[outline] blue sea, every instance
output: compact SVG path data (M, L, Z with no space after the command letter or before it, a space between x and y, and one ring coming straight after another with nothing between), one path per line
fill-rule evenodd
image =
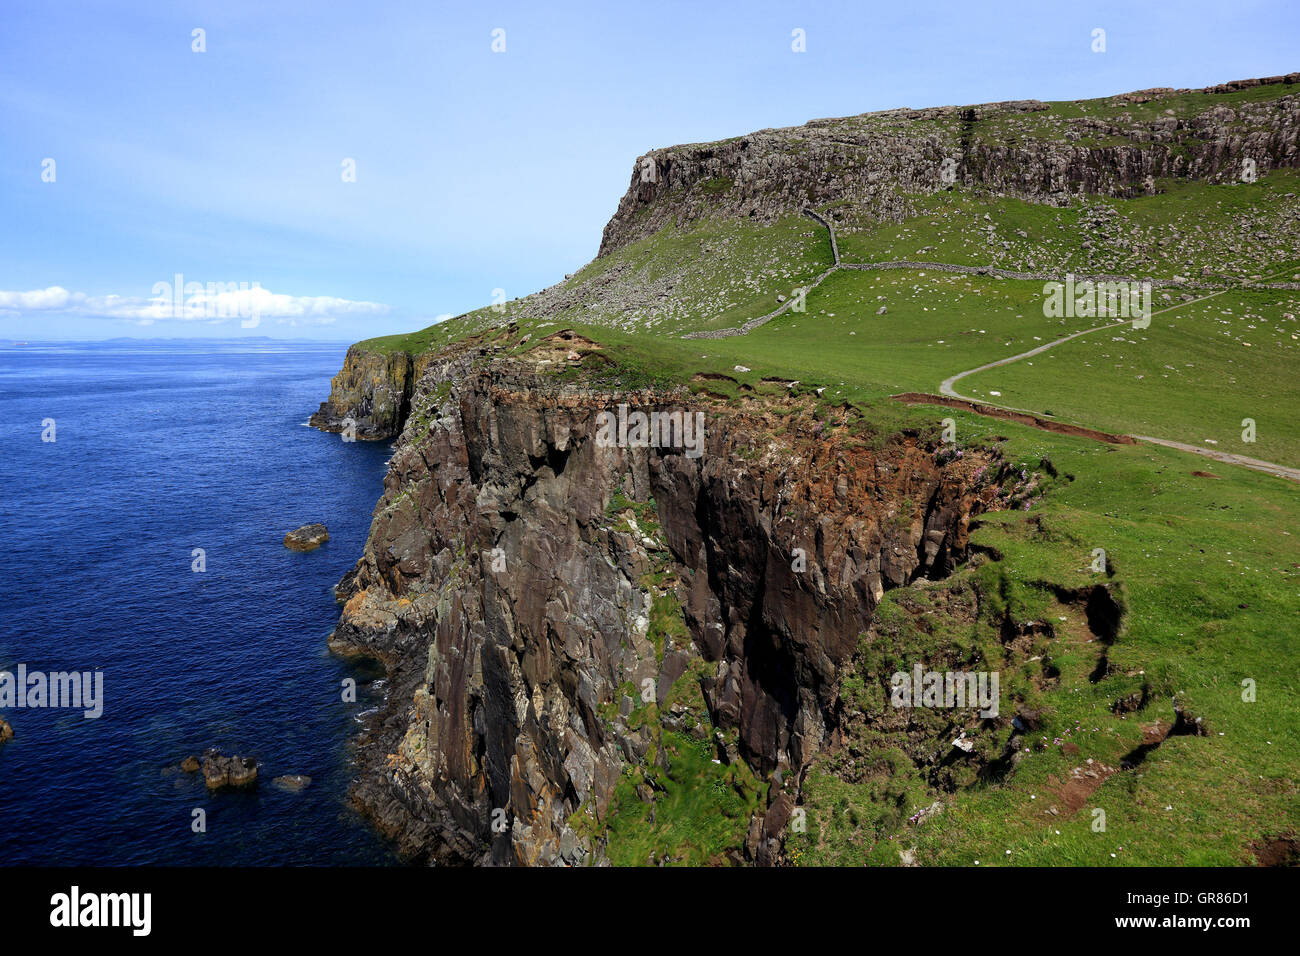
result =
M383 699L382 674L328 655L325 641L338 616L331 589L360 556L390 450L388 443L351 443L304 426L345 356L343 345L117 344L0 347L0 590L0 671L102 671L103 716L87 720L80 710L3 709L17 736L0 747L0 865L370 865L395 862L387 846L346 803L360 716ZM251 791L207 793L201 774L180 773L178 762L211 747L259 760L259 782ZM327 524L331 540L314 553L295 553L282 546L284 533L312 520ZM270 781L285 774L307 774L313 781L303 792L284 792ZM357 680L358 702L344 702L344 679ZM206 811L206 832L194 832L195 809ZM206 570L193 571L195 549L203 549ZM54 442L42 441L48 418L54 420Z

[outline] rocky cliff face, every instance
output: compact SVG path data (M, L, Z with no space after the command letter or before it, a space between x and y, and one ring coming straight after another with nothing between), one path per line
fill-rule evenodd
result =
M325 431L343 432L351 423L359 440L381 440L399 435L409 410L412 390L426 360L424 356L412 356L402 351L381 351L354 345L349 348L341 371L332 378L330 396L310 418L310 424Z
M798 789L801 769L839 732L837 678L885 589L946 572L965 555L969 517L992 504L1000 463L977 455L945 461L915 435L882 436L870 446L852 435L850 420L818 421L796 399L727 408L682 394L618 394L561 384L544 347L520 361L479 346L437 355L414 392L410 419L396 447L364 554L336 592L345 606L330 645L338 652L371 654L386 663L391 679L387 704L370 731L356 800L412 855L455 863L591 863L606 858L601 830L620 780L635 767L666 762L665 729L703 742L723 765L741 766L764 783L744 840L748 860L771 861ZM681 449L601 447L595 416L622 403L641 410L699 410L706 416L703 455L689 458ZM596 348L565 340L560 365L578 369Z
M764 131L716 143L687 145L652 151L637 159L627 191L603 234L599 255L603 256L674 222L681 226L715 214L767 222L804 206L847 200L871 221L900 220L907 212L906 194L935 192L955 183L1040 202L1058 203L1077 193L1130 197L1152 188L1152 179L1175 177L1220 181L1241 179L1246 158L1254 162L1254 176L1275 168L1300 166L1300 94L1300 73L1239 81L1199 91L1154 89L1119 96L1093 114L1066 116L1035 100L916 110L899 109L840 119L814 120L800 127ZM1274 84L1289 91L1277 99L1211 107L1195 113L1173 98L1192 92L1220 94ZM1166 100L1179 109L1154 109Z

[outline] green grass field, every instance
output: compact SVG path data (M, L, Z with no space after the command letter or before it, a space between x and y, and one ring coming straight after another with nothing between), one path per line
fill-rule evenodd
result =
M897 225L858 225L850 210L845 210L839 238L840 254L846 262L929 261L977 266L988 265L1020 271L1095 272L1168 279L1180 274L1193 279L1243 278L1262 268L1273 271L1294 260L1300 241L1300 222L1294 217L1300 174L1293 170L1278 170L1253 182L1222 185L1162 179L1158 194L1125 200L1093 196L1074 198L1068 206L1057 207L960 190L908 197L917 213Z
M1289 410L1300 400L1300 378L1294 373L1300 358L1300 292L1247 291L1227 293L1153 316L1151 328L1139 331L1123 326L1070 341L1031 359L984 372L957 383L961 394L1040 412L1048 409L1058 417L1107 429L1180 441L1293 466L1300 465L1300 424ZM1256 422L1254 443L1242 439L1244 418Z

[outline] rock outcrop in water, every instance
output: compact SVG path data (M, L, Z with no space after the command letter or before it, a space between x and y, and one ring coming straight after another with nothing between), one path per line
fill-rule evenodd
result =
M391 675L389 704L369 732L368 765L356 788L357 801L411 854L457 863L583 863L601 860L601 848L583 837L574 815L602 821L627 767L658 759L655 731L637 715L652 703L666 726L703 738L720 759L796 787L800 772L838 726L837 670L854 650L884 590L948 571L965 553L969 517L990 505L998 463L975 454L939 465L934 450L908 434L889 435L878 450L844 438L848 428L813 420L797 403L728 408L678 394L612 393L561 384L525 360L441 354L416 390L410 422L396 447L364 555L337 590L344 609L330 643L337 652L373 654ZM596 440L596 415L621 403L647 410L695 409L705 414L705 453L694 459L675 449L602 447ZM749 854L760 862L794 803L779 785L752 818Z
M257 781L257 764L255 759L236 756L226 756L214 749L207 751L204 755L201 766L207 788L211 790L226 788L240 788L250 786Z
M315 550L329 540L328 530L324 524L318 523L312 523L300 527L286 534L283 541L284 546L294 551L307 552Z

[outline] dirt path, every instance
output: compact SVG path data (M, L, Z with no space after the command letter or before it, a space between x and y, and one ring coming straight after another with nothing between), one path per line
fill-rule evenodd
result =
M1300 469L1285 466L1262 460L1185 443L1149 436L1116 434L1046 418L1026 411L978 402L955 396L908 392L890 396L894 400L910 404L929 404L958 408L987 417L1003 419L1054 433L1083 437L1110 444L1131 444L1146 443L1159 445L1194 454L1220 462L1239 465L1300 483Z
M942 395L970 402L980 402L980 400L956 392L953 387L957 381L969 376L1040 354L1062 343L1087 334L1130 324L1129 320L1103 325L1075 332L1042 345L1028 351L1004 358L951 376L940 384L940 391Z
M986 410L972 408L977 414L1008 413L1035 418L1034 427L1044 427L1043 421L1026 410L982 402L978 399L958 393L954 387L957 381L972 375L1038 355L1058 345L1084 335L1130 325L1130 319L1074 332L1025 352L998 360L951 376L940 384L940 392L946 398L958 400L973 406L983 405ZM1267 461L1206 448L1191 444L1148 436L1124 436L1143 442L1160 445L1195 454L1225 463L1235 464L1294 481L1300 482L1300 470ZM1215 297L1236 288L1255 287L1269 287L1261 283L1248 283L1223 289L1153 312L1153 317ZM1059 431L1059 426L1047 429ZM1046 423L1058 426L1064 423ZM1292 271L1290 267L1282 272ZM1000 414L996 417L1008 417Z
M1165 446L1225 463L1235 464L1294 481L1300 482L1300 469L1180 442L1146 436L1116 435L1083 426L1044 419L1028 410L992 404L958 393L953 386L964 378L1041 354L1061 344L1082 336L1130 325L1130 319L1073 332L1024 352L957 373L940 383L940 396L912 393L893 396L897 400L919 403L927 402L964 408L977 414L1013 420L1048 431L1092 437L1102 441L1125 444L1138 441ZM950 272L1001 276L1005 278L1052 280L1046 274L1017 272L986 266L968 266L946 263L904 261L869 263L845 263L841 261L833 223L810 208L801 211L825 228L830 236L833 264L802 290L804 297L838 269L869 270L920 268ZM744 335L788 311L799 298L793 296L777 308L738 327L689 333L683 339L713 339ZM1238 288L1293 288L1295 283L1269 284L1270 275L1259 281L1230 285L1207 294L1153 312L1151 318L1209 299ZM1198 283L1176 283L1171 280L1150 280L1153 287L1181 286L1194 288L1206 286ZM1076 276L1077 281L1119 281L1123 276ZM1293 271L1292 266L1275 274Z
M1285 466L1262 460L1175 441L1147 436L1136 436L1130 436L1141 442L1156 444L1195 454L1221 462L1239 465L1300 483L1300 469Z
M908 392L889 396L894 400L910 404L932 404L963 409L980 415L1013 421L1043 430L1063 434L1084 437L1111 444L1137 444L1137 439L1133 436L1115 434L1045 418L1026 411L1011 409L985 403L975 402L961 398L921 393Z

